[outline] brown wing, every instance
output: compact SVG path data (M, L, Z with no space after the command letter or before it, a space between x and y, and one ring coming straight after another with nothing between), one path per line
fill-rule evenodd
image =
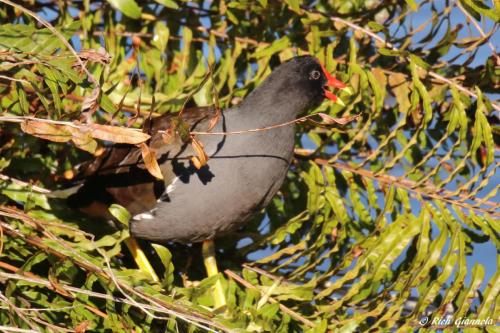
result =
M146 122L145 127L152 136L149 143L150 147L158 151L159 162L165 180L158 180L147 171L142 160L141 150L137 146L122 144L116 144L107 148L104 153L95 159L81 166L76 178L79 181L84 183L78 192L68 198L69 205L92 216L110 218L108 207L115 202L126 208L133 215L151 210L156 204L158 199L164 192L166 187L175 176L165 157L171 152L179 152L184 144L181 140L176 140L168 145L163 142L162 135L157 131L165 131L171 127L172 121L178 114L167 114ZM208 128L210 121L215 115L214 109L209 107L186 109L182 115L182 120L188 124L191 129L195 127L204 130Z

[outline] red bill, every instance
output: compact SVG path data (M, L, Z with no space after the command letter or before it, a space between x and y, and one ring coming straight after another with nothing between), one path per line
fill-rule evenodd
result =
M326 86L331 88L340 89L350 93L350 89L348 88L346 84L340 81L330 74L322 64L321 66L323 71L325 76L326 76L327 80ZM345 105L341 99L332 92L326 89L326 87L325 86L324 92L324 96L329 99L333 101L333 102L341 105Z

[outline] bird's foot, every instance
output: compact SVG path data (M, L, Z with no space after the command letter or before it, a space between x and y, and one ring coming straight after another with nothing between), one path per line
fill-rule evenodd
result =
M146 254L142 250L137 242L136 238L130 237L125 240L125 244L126 244L131 254L139 269L140 270L151 277L151 280L155 282L159 282L160 280L151 264L147 258Z

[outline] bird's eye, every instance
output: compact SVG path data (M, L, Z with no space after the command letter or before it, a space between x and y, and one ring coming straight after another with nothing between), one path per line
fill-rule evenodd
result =
M317 70L314 70L310 72L309 77L312 80L317 80L321 77L321 73Z

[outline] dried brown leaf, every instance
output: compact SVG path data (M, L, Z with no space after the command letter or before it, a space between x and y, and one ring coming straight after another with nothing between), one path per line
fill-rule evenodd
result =
M195 138L193 136L192 141L192 146L195 151L197 155L198 156L195 156L191 159L194 165L197 169L199 169L205 165L206 165L208 161L208 157L204 150L203 144Z
M100 87L99 85L95 85L90 95L85 97L82 103L82 105L81 110L87 121L88 122L90 122L90 118L92 114L96 112L99 106L98 100L100 92Z
M72 139L72 135L69 129L71 127L63 125L52 124L45 122L33 120L27 120L21 123L21 128L25 133L44 139L56 142L67 142Z
M95 141L89 128L76 128L68 127L72 135L72 140L77 147L90 153L94 155L98 146L96 139Z
M163 176L160 168L156 158L156 153L155 151L150 149L145 143L141 143L140 145L142 156L145 166L150 173L150 174L159 179L163 179Z
M376 79L379 84L380 84L381 88L385 90L387 83L387 77L382 69L378 68L379 67L374 67L373 69L372 67L372 72Z
M109 141L117 143L138 144L142 143L146 141L150 138L150 135L134 129L107 125L91 124L87 126L92 129L92 137L99 139Z
M401 112L405 113L410 109L411 103L408 95L409 95L410 91L409 84L407 77L403 74L399 73L394 73L388 76L390 86L399 106Z
M86 320L78 324L75 328L75 333L85 333L90 325L90 320Z
M330 116L324 113L318 113L317 115L322 118L322 123L320 124L327 125L331 125L335 124L344 125L355 120L359 118L359 115L336 118Z
M83 60L95 63L99 63L105 65L109 64L111 60L111 55L102 47L96 50L94 49L86 49L79 52L78 53L79 57Z
M217 110L216 113L216 115L210 119L209 128L208 126L208 131L211 131L215 126L219 120L220 118L220 110Z
M203 166L200 161L198 157L196 156L192 156L191 159L191 161L195 167L195 168L199 170Z

